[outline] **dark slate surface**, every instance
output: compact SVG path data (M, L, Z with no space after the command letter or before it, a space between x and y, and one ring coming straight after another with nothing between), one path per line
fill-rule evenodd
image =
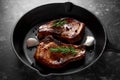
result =
M11 44L10 41L12 31L15 26L16 22L20 19L21 16L30 10L36 7L44 4L48 3L58 2L56 1L54 0L0 0L0 80L120 80L120 52L108 50L104 52L101 58L93 65L89 68L85 70L85 71L70 75L64 76L55 76L43 77L39 75L34 71L30 69L19 60L16 56L12 50ZM118 0L69 0L70 1L77 5L81 6L87 9L97 16L103 24L107 31L109 41L112 46L112 48L119 49L120 51L120 5L120 1ZM64 2L69 1L67 0L60 0L62 1L57 1L59 2Z

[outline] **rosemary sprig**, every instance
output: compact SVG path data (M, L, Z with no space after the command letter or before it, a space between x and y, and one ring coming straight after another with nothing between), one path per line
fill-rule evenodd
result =
M60 27L67 23L67 22L64 18L63 20L59 19L60 20L56 20L53 24L53 27Z
M59 47L55 48L50 48L50 51L56 53L60 53L58 52L65 54L71 53L71 54L75 55L76 53L76 52L75 48L71 47Z

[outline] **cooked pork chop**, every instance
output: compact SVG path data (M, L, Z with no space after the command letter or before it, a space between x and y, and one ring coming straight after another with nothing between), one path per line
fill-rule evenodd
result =
M35 60L40 63L50 68L58 69L63 67L69 63L75 61L83 59L85 57L85 53L86 51L84 46L79 47L79 46L71 44L68 44L62 43L54 39L52 38L54 37L47 37L39 43L39 46L38 46L34 56Z
M74 19L70 18L62 18L60 19L54 20L49 22L45 24L40 26L39 29L38 34L38 38L41 39L48 35L52 35L60 40L70 43L74 43L82 39L85 27L85 24Z

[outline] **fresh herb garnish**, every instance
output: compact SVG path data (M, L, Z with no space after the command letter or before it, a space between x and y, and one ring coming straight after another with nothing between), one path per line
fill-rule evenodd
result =
M59 20L57 20L53 23L53 27L60 27L67 23L68 22L64 19L61 20L60 18Z
M75 48L71 47L59 47L55 48L50 48L50 51L56 53L60 53L58 52L65 54L70 53L74 55L75 53L76 55L76 52Z

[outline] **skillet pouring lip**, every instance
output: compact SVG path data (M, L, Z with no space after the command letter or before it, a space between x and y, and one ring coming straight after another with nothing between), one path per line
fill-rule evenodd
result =
M105 49L107 40L106 32L103 26L104 26L96 16L94 16L94 14L90 12L84 8L83 8L79 6L73 5L72 3L68 2L64 3L57 3L47 4L33 9L28 12L21 17L18 21L13 29L12 28L13 31L11 35L11 42L12 48L16 55L20 60L20 61L26 65L30 68L36 71L39 75L43 76L58 75L66 75L76 73L82 71L86 69L95 63L101 56ZM95 18L102 27L102 30L104 31L102 31L104 35L103 34L104 38L104 42L102 43L105 45L102 45L102 48L97 57L89 64L81 68L76 69L74 70L61 73L58 72L58 73L51 72L46 74L40 72L39 70L32 66L31 65L27 60L20 56L22 54L16 50L20 49L21 51L20 47L16 48L16 46L20 46L16 44L18 42L15 42L14 38L16 37L14 36L16 32L17 29L15 28L18 27L19 22L23 20L24 16L26 19L26 14L28 17L28 13L29 15L32 11L33 12L42 7L45 7L50 5L54 5L57 4L61 4L65 5L65 9L66 7L65 11L70 11L69 7L70 8L71 8L75 6L81 8L79 9L85 10L82 12L86 11L86 13L88 13L93 16L95 17ZM74 16L72 16L68 13L67 12L68 16L72 17ZM57 19L56 17L55 19ZM19 38L18 36L17 38ZM76 19L76 16L75 17ZM24 51L23 52L24 54Z

